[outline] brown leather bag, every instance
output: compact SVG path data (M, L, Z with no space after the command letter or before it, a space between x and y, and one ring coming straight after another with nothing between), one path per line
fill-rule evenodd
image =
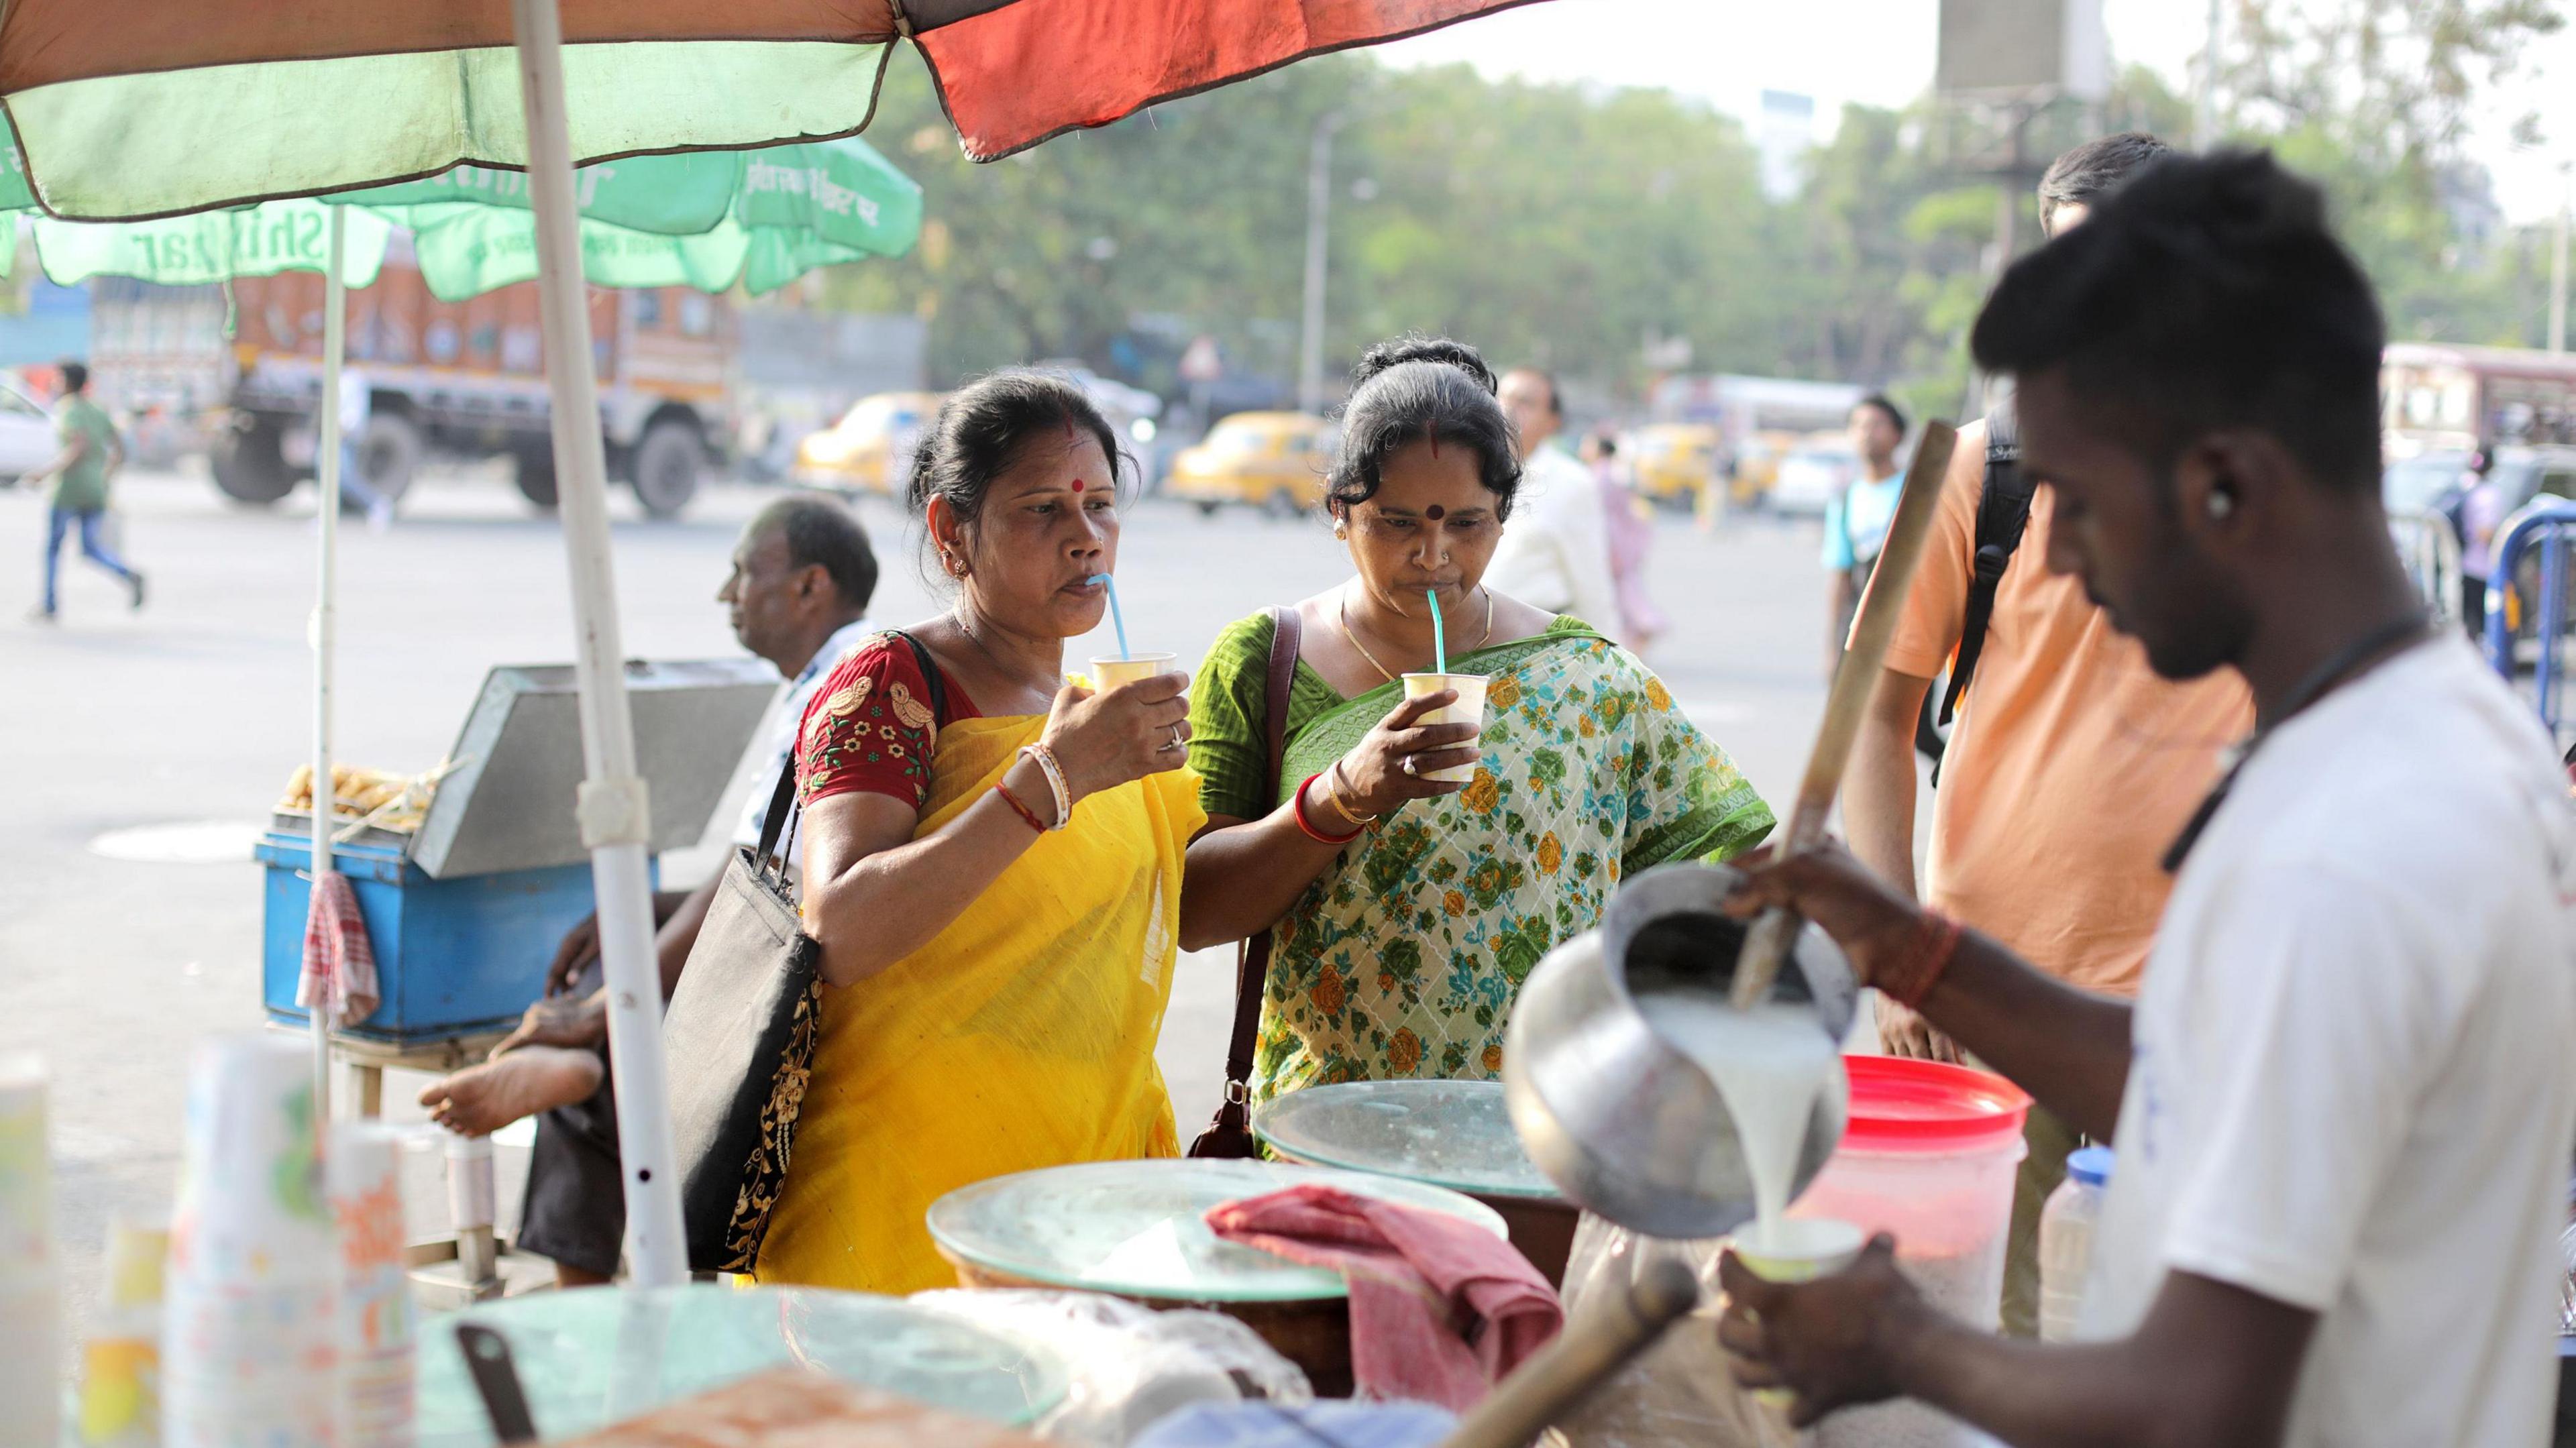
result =
M1227 1058L1225 1096L1210 1126L1193 1142L1187 1155L1200 1158L1251 1158L1259 1155L1259 1147L1249 1128L1248 1093L1272 947L1272 931L1264 931L1239 945L1237 999ZM1274 628L1267 673L1264 725L1267 750L1263 800L1276 800L1281 785L1287 712L1301 641L1301 623L1295 608L1274 606L1270 611Z

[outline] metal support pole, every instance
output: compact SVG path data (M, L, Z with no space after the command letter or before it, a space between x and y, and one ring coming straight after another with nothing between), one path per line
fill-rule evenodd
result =
M638 1286L678 1285L688 1277L669 1113L647 858L649 811L629 713L612 565L604 455L576 209L557 0L512 0L528 146L528 177L536 221L541 315L561 518L570 569L577 639L577 674L586 777L577 800L583 838L592 855L599 935L607 988L613 1082L619 1110L628 1269Z
M346 287L343 272L346 249L345 207L330 207L325 285L323 370L317 406L318 579L310 642L314 651L313 820L308 874L316 897L332 864L334 667L336 643L336 554L342 480L339 393L345 368ZM316 1131L327 1138L332 1100L329 991L321 990L307 1012L313 1048L313 1117Z
M1309 208L1305 259L1298 398L1301 411L1319 415L1324 403L1324 340L1331 181L1331 163L1334 135L1345 120L1340 112L1328 112L1318 119L1311 134L1308 185Z

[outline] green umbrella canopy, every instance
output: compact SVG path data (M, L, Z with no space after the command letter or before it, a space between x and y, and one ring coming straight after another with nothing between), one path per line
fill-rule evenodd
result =
M595 284L620 287L683 285L720 293L739 282L755 294L776 289L815 267L907 252L918 239L922 218L921 189L864 142L855 138L708 155L639 158L609 165L637 166L645 162L731 162L736 169L728 211L695 235L623 219L640 215L642 207L609 208L610 185L603 183L582 207L584 274ZM520 192L516 203L431 202L394 209L415 231L415 257L433 294L454 301L537 275L534 223ZM351 200L418 188L416 184L351 194Z
M97 276L124 277L168 285L209 284L294 270L320 272L327 268L330 209L314 200L270 201L253 207L132 223L74 223L38 216L33 223L37 254L47 276L59 285L74 285ZM368 210L349 208L342 272L345 285L362 288L377 279L394 224Z

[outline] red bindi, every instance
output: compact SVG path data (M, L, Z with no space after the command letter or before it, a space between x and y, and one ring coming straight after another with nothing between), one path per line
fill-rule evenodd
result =
M1083 480L1076 478L1071 485L1072 491L1079 493L1083 491L1085 486Z
M1445 516L1445 509L1440 505L1435 504L1426 509L1426 517L1432 521L1438 521Z

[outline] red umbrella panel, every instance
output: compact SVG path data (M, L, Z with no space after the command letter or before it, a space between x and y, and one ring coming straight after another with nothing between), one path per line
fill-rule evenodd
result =
M433 174L461 161L516 167L527 161L508 0L356 6L330 0L13 0L0 10L0 100L14 121L42 203L59 216L100 220L157 215ZM1109 124L1151 103L1217 86L1310 56L1415 34L1532 0L733 0L561 0L569 128L577 161L664 150L744 147L849 134L865 127L891 46L907 36L921 49L968 155L992 161L1071 129Z

